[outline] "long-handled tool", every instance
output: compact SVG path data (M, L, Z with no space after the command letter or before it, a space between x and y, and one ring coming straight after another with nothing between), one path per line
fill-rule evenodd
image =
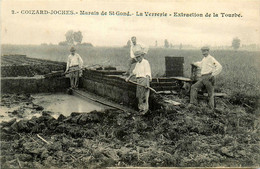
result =
M70 71L62 73L65 75L65 74L69 74L69 73L78 71L89 68L93 67L98 65L99 64L96 64L88 66L83 66L82 68Z
M154 92L154 93L158 94L158 92L154 89L150 87L139 84L133 81L129 81L131 80L127 81L129 82L136 85L147 88Z
M44 75L45 78L60 77L61 77L72 72L74 72L89 68L99 65L100 64L95 64L93 65L87 66L83 66L83 67L79 69L66 72L63 71L63 70L55 72L49 73Z
M154 92L154 93L159 95L165 98L165 100L164 101L172 104L176 106L181 104L181 103L171 100L167 98L166 98L159 93L154 89L150 87L145 86L137 83L129 80L128 82L132 83L133 84L147 88Z

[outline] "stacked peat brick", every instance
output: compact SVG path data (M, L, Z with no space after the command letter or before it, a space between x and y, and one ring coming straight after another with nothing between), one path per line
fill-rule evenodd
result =
M26 55L4 55L2 56L1 57L1 77L19 77L17 76L26 77L32 77L35 75L43 75L49 73L53 72L51 71L65 70L66 66L66 62L59 62L46 60L26 57Z
M168 56L166 56L165 59L166 73L166 77L183 76L183 73L184 69L183 71L184 61L184 57Z
M41 59L29 58L24 55L2 55L1 58L1 93L32 93L55 92L59 92L69 87L69 79L65 77L63 78L57 78L47 79L40 76L34 76L37 75L42 75L47 74L53 72L51 71L65 70L66 66L66 62L58 62L46 60Z

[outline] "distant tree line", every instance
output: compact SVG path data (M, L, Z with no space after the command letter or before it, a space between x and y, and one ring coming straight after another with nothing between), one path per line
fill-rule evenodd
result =
M171 42L170 44L166 38L164 41L164 48L173 48L177 46L174 46ZM131 44L131 42L132 41L128 40L126 45L123 47L128 48L130 48ZM182 49L183 46L181 42L180 45L177 45L179 49ZM155 47L158 47L158 43L156 39L155 43ZM190 46L192 47L191 44Z
M233 38L232 45L233 49L236 50L240 47L240 43L241 41L238 37L234 37L236 38Z
M58 43L60 44L58 45L63 46L72 46L76 45L85 46L92 47L94 46L90 43L83 42L82 44L83 36L81 31L74 32L73 30L70 30L66 32L65 36L66 40Z
M182 43L181 43L178 45L174 45L171 43L166 39L164 41L164 48L178 48L180 51L183 47ZM192 49L192 45L186 45L187 47L191 47ZM157 46L157 40L155 43L155 46Z

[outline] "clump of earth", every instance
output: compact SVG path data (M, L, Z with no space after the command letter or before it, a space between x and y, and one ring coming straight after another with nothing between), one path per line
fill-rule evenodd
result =
M41 111L41 116L25 120L21 119L17 120L19 117L14 116L10 121L1 121L1 168L48 168L52 167L59 168L89 168L112 167L127 167L131 166L148 167L232 167L253 167L260 166L260 136L259 109L249 109L236 105L225 103L227 107L213 111L204 106L197 107L175 106L163 103L159 97L153 99L157 101L159 109L155 109L142 117L136 113L129 113L113 109L109 109L102 111L93 111L89 113L79 113L75 112L68 116L61 115L57 118L52 117L52 112L42 110L39 104L36 111ZM10 105L23 101L30 105L33 98L29 95L24 95L17 97L14 95L6 95L2 97L2 105Z

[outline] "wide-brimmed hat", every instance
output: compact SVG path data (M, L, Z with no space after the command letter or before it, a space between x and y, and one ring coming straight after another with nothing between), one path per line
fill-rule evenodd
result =
M135 57L143 56L145 53L142 51L138 51L134 52Z
M73 47L71 47L70 52L75 52L77 50Z
M209 51L209 47L207 46L203 46L201 49L201 51Z

